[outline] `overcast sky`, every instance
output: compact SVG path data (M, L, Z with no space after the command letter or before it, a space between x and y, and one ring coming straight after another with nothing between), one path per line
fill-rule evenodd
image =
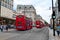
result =
M16 10L16 6L19 4L20 5L33 5L35 7L36 11L36 13L40 15L41 16L43 16L41 17L49 23L50 21L51 15L52 13L50 9L49 11L49 7L51 7L51 1L53 0L14 0L14 10ZM53 1L55 2L56 0Z

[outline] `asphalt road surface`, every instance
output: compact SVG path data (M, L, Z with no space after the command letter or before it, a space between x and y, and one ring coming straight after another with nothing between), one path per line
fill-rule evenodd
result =
M45 27L41 29L34 28L30 30L26 31L19 31L13 30L6 32L0 32L0 40L49 40L49 31L47 27Z

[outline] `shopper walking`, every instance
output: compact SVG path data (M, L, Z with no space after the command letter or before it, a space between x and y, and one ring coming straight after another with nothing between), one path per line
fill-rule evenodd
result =
M57 25L56 29L58 37L60 33L60 24L58 25Z
M1 32L3 32L3 29L4 27L2 23L1 28Z
M8 24L6 27L6 31L8 31Z

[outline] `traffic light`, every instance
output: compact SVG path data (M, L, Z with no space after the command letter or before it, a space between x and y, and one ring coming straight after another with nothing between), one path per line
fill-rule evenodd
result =
M56 17L54 9L52 15L53 23L53 36L55 36L55 29L54 28L55 28L54 24L55 26L55 21L54 21Z
M55 19L56 18L55 11L53 11L52 18L53 19Z

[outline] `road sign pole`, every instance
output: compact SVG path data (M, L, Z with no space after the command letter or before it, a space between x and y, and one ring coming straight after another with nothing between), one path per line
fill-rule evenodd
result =
M55 23L54 20L56 19L53 19L53 36L55 36Z
M52 1L52 13L53 25L53 36L55 36L55 13L53 5L53 0Z

